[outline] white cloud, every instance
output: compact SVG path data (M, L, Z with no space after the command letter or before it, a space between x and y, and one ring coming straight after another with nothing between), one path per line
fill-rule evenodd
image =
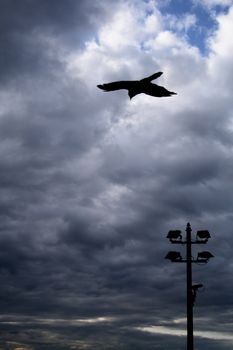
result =
M220 83L219 88L226 90L224 91L222 90L223 93L227 92L227 85L231 83L233 76L232 58L233 44L232 38L233 24L233 6L227 14L217 16L218 29L209 40L209 44L211 52L208 62L209 69L212 76L217 78L216 84Z
M177 17L179 16L173 15L167 15L166 18L167 22L168 20L168 24L167 25L172 29L177 31L181 31L188 32L189 29L196 26L197 24L197 19L195 15L189 13L184 15Z
M170 327L160 326L151 326L149 327L138 327L137 329L142 331L147 332L154 334L160 334L174 336L186 336L188 332L184 329L178 329ZM228 341L231 343L233 342L233 335L230 333L225 332L205 331L194 331L194 336L213 340L217 340Z
M139 13L137 7L121 5L111 19L100 28L97 41L88 42L85 49L69 58L68 64L71 73L81 80L88 83L87 88L91 90L95 100L101 100L103 112L111 108L111 112L108 119L110 123L109 131L101 141L102 163L104 168L109 170L109 176L119 172L132 173L132 180L127 180L123 188L134 186L129 181L135 181L138 188L145 188L145 173L147 177L146 182L153 192L154 186L159 186L161 172L173 171L171 164L183 164L191 158L198 165L202 161L203 166L210 161L216 164L230 156L225 144L229 131L227 127L232 110L231 96L232 86L231 72L232 70L231 53L232 11L215 19L220 23L218 29L209 41L210 56L203 56L197 48L190 45L179 31L165 29L166 16L150 8L150 16L146 15L148 9L144 3L143 12ZM154 99L144 95L137 96L130 102L126 91L104 93L95 88L97 84L115 80L140 78L162 69L164 74L157 83L177 92L177 96L167 99ZM108 203L106 196L112 196L112 185L110 182L105 189L105 202ZM113 216L116 217L119 209L125 199L123 195ZM188 18L187 23L195 24L195 18ZM150 176L156 173L156 180L150 181ZM124 22L127 28L124 32ZM135 215L131 215L132 221ZM156 29L152 30L153 24Z
M172 80L173 76L176 80L176 87L183 78L185 74L188 79L187 74L190 70L188 69L192 63L194 71L199 68L202 59L197 48L192 47L187 43L182 34L178 34L180 30L188 30L190 26L195 25L196 20L194 16L188 15L176 21L173 16L163 18L160 12L156 8L151 9L151 4L135 7L125 4L120 6L112 18L100 28L98 35L98 41L90 41L86 43L86 48L82 53L74 54L69 57L68 66L73 75L78 77L94 85L102 80L110 79L115 80L120 79L139 78L156 70L165 70L166 78ZM170 26L172 30L165 29ZM174 32L174 28L179 31Z
M84 51L70 57L68 64L70 70L73 75L84 81L88 81L88 85L94 87L99 83L110 80L135 79L148 75L157 70L164 70L164 75L158 80L158 84L165 85L172 90L177 90L178 94L175 98L158 100L149 98L145 96L138 96L131 102L124 98L125 92L108 93L107 106L110 100L121 103L123 116L127 115L127 119L131 115L139 122L140 117L139 110L146 110L147 115L153 112L153 106L156 105L156 115L164 114L164 108L166 108L166 114L163 118L164 127L166 127L166 122L175 111L182 113L191 108L201 110L211 106L205 102L219 95L218 84L219 79L226 83L222 76L229 80L229 71L231 71L231 49L232 43L231 36L233 11L217 18L219 22L219 29L209 41L211 53L209 57L203 57L197 48L191 46L179 32L166 30L163 23L167 18L163 18L157 9L151 12L149 16L146 15L146 8L144 3L144 16L135 6L121 5L113 18L109 19L109 23L103 25L99 32L99 40L88 42ZM195 18L188 16L180 24L180 28L195 24ZM95 94L101 97L106 95L96 89ZM144 113L144 121L139 123L146 125L148 120ZM225 97L225 92L221 90L221 95ZM214 103L221 103L221 98L219 102L215 99ZM153 125L157 128L155 119ZM231 90L225 87L226 92ZM155 30L152 30L154 22Z

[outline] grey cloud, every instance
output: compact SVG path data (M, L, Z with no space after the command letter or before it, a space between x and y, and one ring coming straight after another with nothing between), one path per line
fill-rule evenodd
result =
M229 280L231 261L232 196L230 191L232 174L230 163L232 156L225 150L231 143L231 134L227 128L228 110L226 105L223 121L218 116L226 101L211 115L190 109L183 113L163 112L168 124L159 123L160 107L156 105L156 114L152 123L145 122L144 128L123 127L119 134L127 129L127 141L115 138L109 131L120 124L122 114L126 121L131 112L123 95L101 95L82 80L71 76L59 53L58 43L67 52L82 48L82 40L86 40L114 9L114 5L108 6L108 2L35 1L2 1L2 17L3 62L1 66L3 99L6 110L1 113L0 129L1 147L0 177L1 191L0 201L1 217L0 252L1 304L3 347L11 343L35 349L83 348L130 349L160 347L181 349L186 339L147 334L134 329L138 326L157 324L185 316L185 269L163 260L167 252L172 248L166 238L167 230L174 228L184 229L189 219L194 229L207 228L214 234L209 247L217 258L205 268L195 268L195 279L206 285L206 291L198 298L197 314L203 317L207 311L213 323L212 329L216 329L218 321L215 314L230 307L232 286ZM100 316L116 317L116 321L95 325L53 325L35 320L42 318L91 318ZM38 33L57 40L55 47L43 41L32 41ZM218 349L219 344L197 340L199 345ZM7 323L7 314L13 321L21 320L23 325ZM215 288L216 273L222 286L221 290ZM222 314L222 321L229 321L231 316ZM140 55L141 62L147 62L148 58ZM30 315L30 325L23 322ZM155 62L149 60L151 69Z
M78 48L92 34L98 23L106 16L104 2L98 2L98 5L90 1L80 1L76 2L72 0L46 1L31 0L33 1L24 0L20 2L13 0L3 0L1 3L1 17L0 36L2 45L1 52L0 67L1 80L5 82L10 78L15 79L23 74L27 76L31 74L35 74L35 70L43 74L45 68L47 68L47 73L54 68L54 64L58 65L59 62L51 58L46 51L46 47L42 47L33 37L39 34L45 37L49 36L61 39L65 42L68 48L71 43Z

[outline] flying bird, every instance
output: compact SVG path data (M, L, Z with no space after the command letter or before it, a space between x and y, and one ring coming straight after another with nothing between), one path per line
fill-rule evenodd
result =
M124 81L119 81L103 84L101 85L97 85L97 87L106 92L124 89L128 90L128 94L131 100L134 96L135 96L141 93L156 97L163 97L167 96L176 95L176 93L174 92L169 91L165 88L156 84L151 83L152 80L156 79L161 76L164 72L158 72L150 76L140 80Z

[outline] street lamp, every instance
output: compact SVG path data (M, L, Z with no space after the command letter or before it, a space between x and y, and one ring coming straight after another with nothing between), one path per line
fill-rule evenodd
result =
M195 260L192 256L192 244L203 244L207 243L210 236L209 231L205 230L201 230L197 231L196 236L196 240L193 241L191 235L192 230L190 223L187 223L186 232L186 239L184 240L182 239L182 235L180 230L169 230L167 237L172 244L182 244L186 245L186 258L183 258L180 253L176 251L169 251L165 258L172 262L181 263L186 263L187 294L187 350L193 350L193 308L196 298L197 290L204 286L201 284L192 285L192 263L202 263L206 264L210 258L214 257L210 252L206 251L199 252Z

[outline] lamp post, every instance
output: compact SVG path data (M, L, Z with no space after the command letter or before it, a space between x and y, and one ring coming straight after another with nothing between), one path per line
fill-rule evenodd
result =
M169 251L165 258L170 260L171 262L182 263L186 263L186 270L187 292L187 350L194 350L193 333L193 308L195 301L198 288L202 287L204 285L200 284L192 285L192 263L206 264L213 255L207 251L199 252L195 260L192 256L192 244L206 244L210 236L209 232L206 230L197 231L196 240L193 241L191 234L192 231L190 223L187 223L186 230L186 239L182 241L182 235L180 230L169 230L167 237L172 244L181 244L186 245L186 258L183 258L179 252L175 251Z

